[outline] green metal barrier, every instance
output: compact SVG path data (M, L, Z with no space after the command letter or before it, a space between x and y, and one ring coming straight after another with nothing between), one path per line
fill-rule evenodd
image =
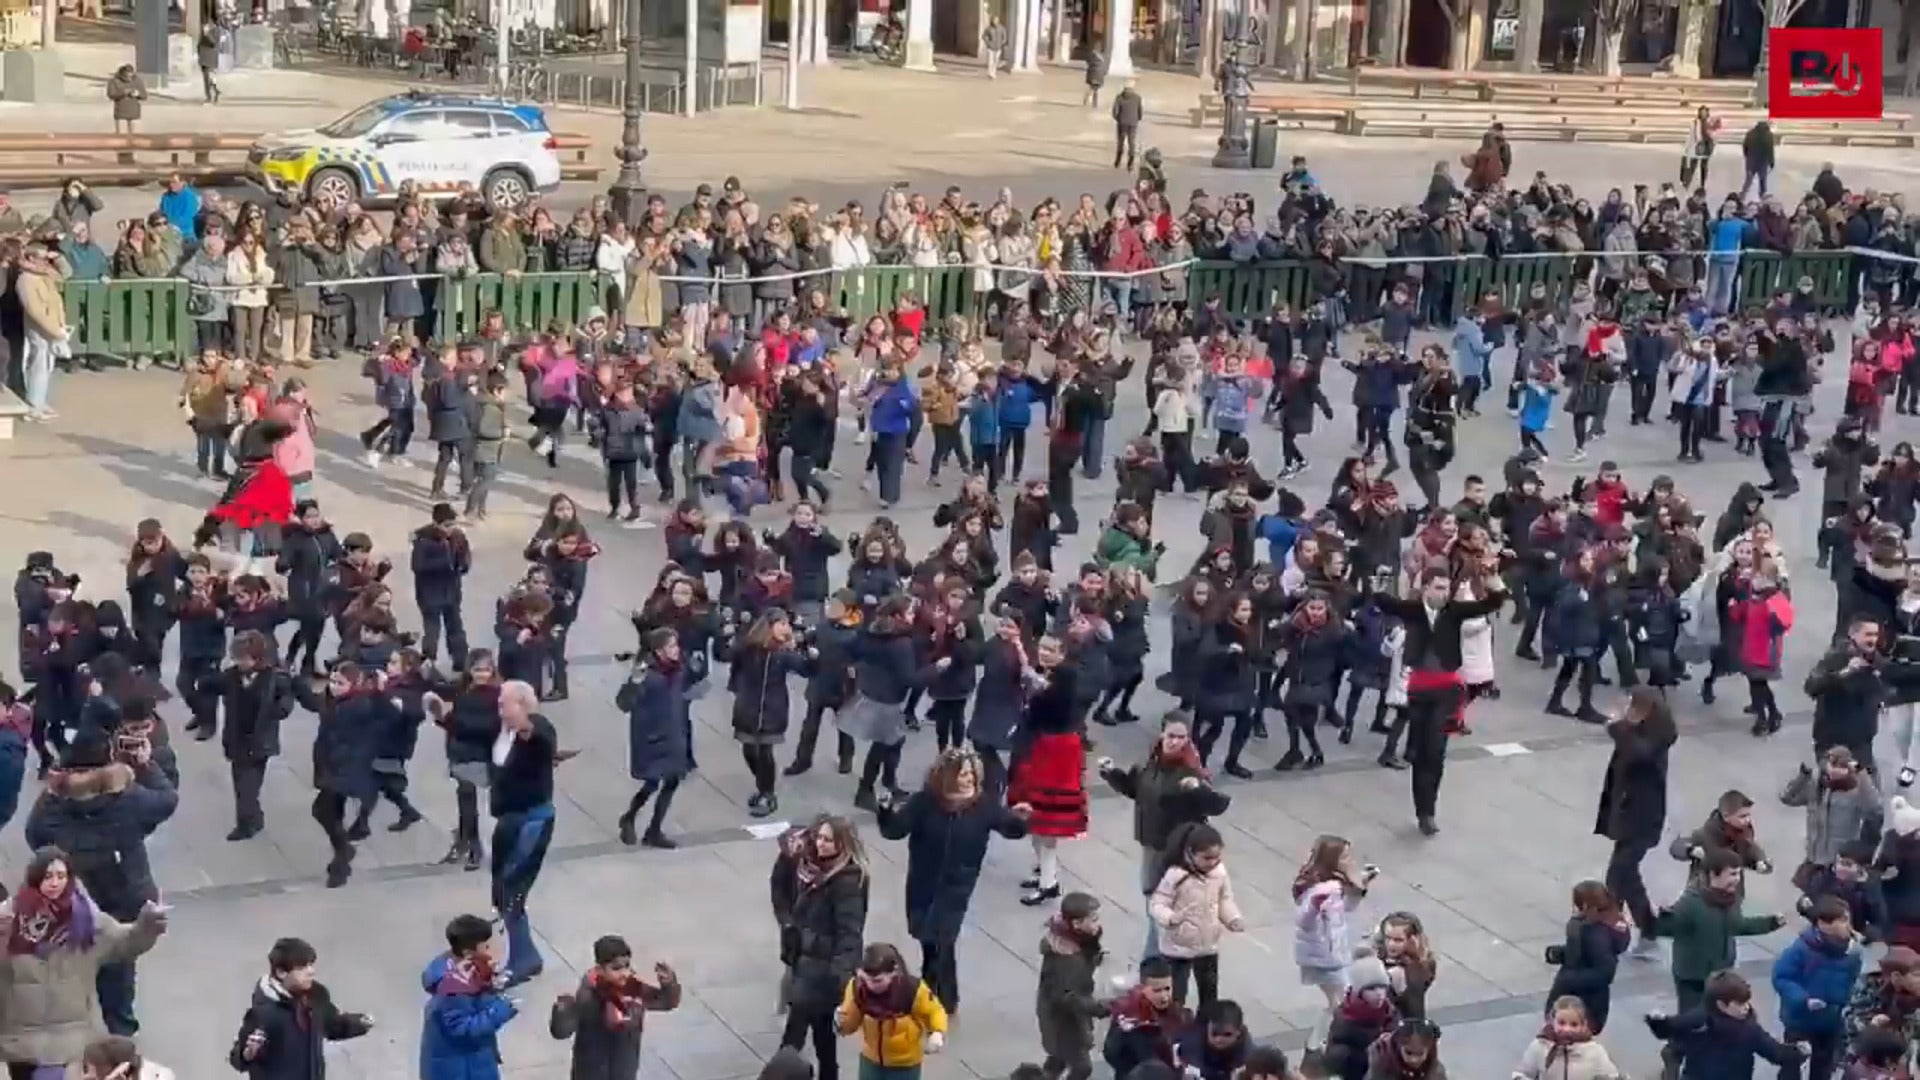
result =
M510 333L542 332L554 322L575 328L583 324L592 307L605 305L608 285L600 275L590 272L545 272L509 277L491 273L456 279L440 279L432 297L436 318L436 334L441 341L450 342L478 331L483 316L490 311L499 310Z
M66 317L73 334L72 348L76 354L97 357L144 357L174 359L182 357L191 349L192 334L187 306L188 286L183 280L142 280L122 281L72 281L65 284L63 292Z
M501 311L509 333L533 333L555 323L579 327L592 307L603 306L612 314L610 282L595 272L551 272L509 277L489 274L421 282L434 313L437 338L450 342L477 331L486 312ZM63 288L67 317L75 332L74 351L91 356L179 358L191 350L192 337L185 281L144 280L68 282ZM961 267L872 266L835 273L823 283L829 297L857 325L874 314L890 314L907 291L920 297L930 330L950 315L973 312L973 269ZM1264 317L1280 302L1297 311L1309 301L1308 267L1298 262L1242 263L1203 260L1189 268L1189 296L1194 307L1218 295L1227 314L1240 320ZM1544 286L1550 302L1563 302L1572 292L1574 259L1467 260L1456 266L1452 316L1457 317L1488 292L1498 293L1508 311L1523 308L1535 286ZM1792 289L1803 275L1813 279L1815 300L1820 307L1843 308L1854 257L1844 252L1817 252L1786 256L1765 252L1744 252L1737 282L1741 304L1763 303L1776 291ZM1378 270L1355 265L1350 269L1380 281ZM797 288L823 287L820 279L811 279Z

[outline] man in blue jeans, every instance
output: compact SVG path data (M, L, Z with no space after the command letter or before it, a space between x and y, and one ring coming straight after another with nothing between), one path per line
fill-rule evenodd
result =
M1741 216L1738 201L1730 196L1721 206L1718 217L1708 227L1707 299L1711 313L1717 316L1727 314L1732 308L1741 250L1753 241L1757 231L1752 223Z
M899 502L910 431L919 412L919 402L912 383L904 377L899 367L890 365L880 373L871 392L874 396L869 413L869 428L873 435L872 462L877 475L878 495L884 506L890 509Z

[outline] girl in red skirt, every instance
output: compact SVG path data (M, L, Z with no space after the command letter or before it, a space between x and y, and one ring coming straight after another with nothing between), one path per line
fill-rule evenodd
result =
M1058 639L1048 636L1039 640L1030 659L1022 657L1028 696L1024 719L1016 738L1016 751L1008 793L1009 805L1030 804L1032 811L1028 824L1036 858L1036 875L1022 884L1027 890L1020 903L1035 907L1060 897L1057 842L1084 834L1088 823L1088 801L1084 786L1084 750L1075 716L1077 670L1065 661L1065 650Z

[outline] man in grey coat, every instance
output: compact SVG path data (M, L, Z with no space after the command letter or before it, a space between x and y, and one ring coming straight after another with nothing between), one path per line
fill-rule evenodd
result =
M981 43L988 79L995 79L1008 43L1008 33L998 17L993 17L981 35Z

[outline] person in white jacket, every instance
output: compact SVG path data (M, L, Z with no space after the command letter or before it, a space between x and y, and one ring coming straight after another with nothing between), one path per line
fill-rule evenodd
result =
M1218 830L1206 823L1193 823L1177 828L1168 840L1173 856L1149 901L1149 914L1156 926L1158 950L1172 965L1175 1002L1185 1005L1190 978L1198 983L1199 1007L1204 1008L1218 999L1219 951L1224 932L1244 932L1245 921L1237 905L1223 856L1224 842Z
M624 220L615 220L610 229L601 236L595 255L595 270L608 284L610 306L616 309L624 308L624 294L628 279L630 262L635 256L637 248Z
M866 235L864 223L853 223L845 213L836 213L829 221L829 249L832 268L836 271L844 271L872 265L873 259Z
M1624 1080L1624 1075L1612 1061L1604 1046L1594 1039L1583 1004L1577 996L1565 995L1554 1002L1546 1025L1523 1054L1512 1075L1514 1080Z
M238 289L229 295L232 338L236 354L243 359L258 362L263 356L269 288L276 282L273 265L257 233L243 230L237 243L227 256L227 281Z

